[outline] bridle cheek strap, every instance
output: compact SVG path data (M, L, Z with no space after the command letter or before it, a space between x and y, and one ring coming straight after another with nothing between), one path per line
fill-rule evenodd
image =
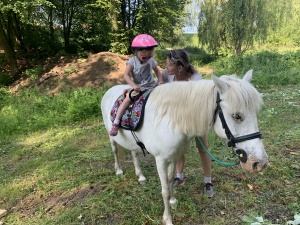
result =
M236 143L242 142L244 141L251 140L257 138L262 138L262 133L260 132L261 131L250 134L242 136L236 137L233 136L227 124L222 110L220 104L221 101L219 92L217 92L217 102L216 100L217 106L216 111L218 114L222 124L222 126L225 131L227 137L229 141L228 143L228 147L236 147Z

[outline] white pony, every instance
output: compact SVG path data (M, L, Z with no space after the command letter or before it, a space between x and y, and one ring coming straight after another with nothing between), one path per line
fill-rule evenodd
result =
M268 165L268 158L261 140L261 135L258 129L257 114L262 103L261 97L257 90L250 84L252 77L252 70L249 70L241 80L234 76L223 76L219 78L212 75L213 80L208 80L181 82L175 82L158 86L154 90L151 94L145 107L144 120L140 128L135 132L137 137L145 146L148 152L155 157L158 174L160 179L164 204L163 223L167 225L172 225L171 207L176 201L173 195L173 182L176 163L180 156L186 152L192 139L197 135L199 136L206 135L212 126L218 136L225 139L232 137L233 147L240 155L241 165L244 169L250 172L259 172ZM147 179L143 176L136 153L141 151L130 131L121 129L116 137L110 137L113 154L114 152L116 175L124 173L119 165L118 152L119 147L131 150L136 174L140 183ZM111 129L112 123L110 117L110 112L115 101L129 85L119 85L111 88L104 94L101 104L103 119L107 132ZM225 122L229 130L230 135L226 134L223 128L219 109L221 109ZM219 95L220 101L216 102Z

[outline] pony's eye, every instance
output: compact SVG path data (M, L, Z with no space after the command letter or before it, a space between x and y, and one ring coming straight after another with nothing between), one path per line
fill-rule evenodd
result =
M233 119L238 122L242 122L243 121L242 114L238 112L237 113L233 113L232 116Z

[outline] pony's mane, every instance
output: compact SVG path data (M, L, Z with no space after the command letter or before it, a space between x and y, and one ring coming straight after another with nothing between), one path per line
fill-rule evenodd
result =
M156 113L156 118L155 125L159 124L164 116L169 117L169 122L173 129L178 129L179 131L191 136L199 135L200 136L206 132L212 124L213 119L216 106L216 94L218 90L212 80L202 80L200 81L176 82L161 85L153 90L149 98L148 102L155 111ZM262 99L259 93L249 82L233 76L225 75L219 78L228 85L229 89L222 97L223 100L230 103L230 109L234 112L247 113L245 112L253 111L258 112L262 103Z
M223 96L223 100L230 103L230 108L232 113L238 112L242 113L253 112L258 113L259 110L263 102L262 98L259 92L255 89L251 83L245 80L239 78L233 75L224 75L219 78L223 81L228 85L229 89Z
M179 131L192 136L197 135L201 136L207 131L213 120L215 104L214 84L213 81L207 80L203 80L199 81L175 82L162 85L156 88L151 94L148 101L155 110L156 112L156 125L158 125L165 114L170 120L170 124L173 129L179 129Z

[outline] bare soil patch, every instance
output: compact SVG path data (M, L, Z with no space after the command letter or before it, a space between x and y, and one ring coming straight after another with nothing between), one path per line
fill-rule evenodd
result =
M48 58L42 66L44 73L36 79L33 79L25 76L14 83L11 87L11 92L15 93L16 92L23 88L31 88L36 86L42 91L46 91L53 94L66 89L92 86L100 89L104 84L111 85L121 84L125 83L123 76L125 69L127 60L132 56L128 55L122 55L110 52L101 52L96 54L91 54L86 57L70 56L63 56ZM208 67L198 68L198 71L204 75L212 73L212 69Z
M41 90L45 90L54 93L73 87L86 87L91 86L99 88L105 83L111 85L124 83L123 74L126 66L126 62L131 56L121 55L109 52L103 52L96 54L92 54L85 58L64 56L51 58L48 58L42 67L45 72L42 76L34 80L27 77L22 78L14 83L11 90L13 93L23 88L30 88L36 86Z
M86 187L82 187L69 192L71 193L63 194L53 193L48 196L41 195L37 198L36 194L30 195L24 199L18 204L13 208L13 211L17 212L23 215L23 217L30 217L34 215L40 208L42 205L44 209L45 207L45 212L50 214L62 208L66 207L71 204L78 204L82 203L87 196L92 195L101 191L105 190L105 186L99 184L97 185L91 185Z

